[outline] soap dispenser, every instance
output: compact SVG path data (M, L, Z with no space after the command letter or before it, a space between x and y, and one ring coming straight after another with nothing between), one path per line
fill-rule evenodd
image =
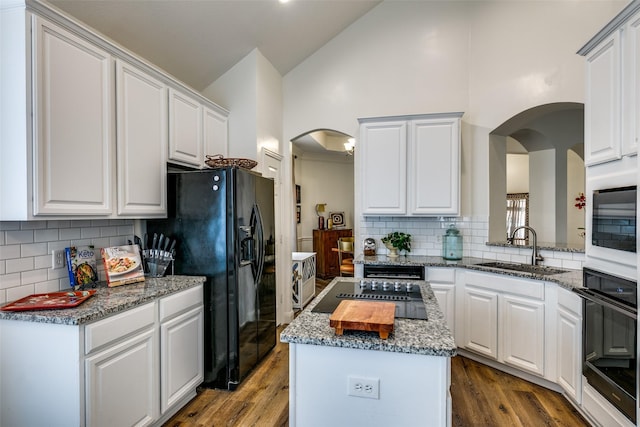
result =
M443 251L442 255L444 259L449 260L461 260L463 252L463 240L462 236L459 231L454 224L451 224L443 237Z

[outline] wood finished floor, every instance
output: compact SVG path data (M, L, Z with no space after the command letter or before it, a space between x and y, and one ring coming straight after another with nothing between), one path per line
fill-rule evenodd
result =
M562 395L460 356L452 358L452 382L451 387L454 427L485 427L520 426L524 427L555 426L580 427L589 425ZM234 392L206 389L200 389L197 396L166 423L163 427L203 427L238 426L275 427L288 426L288 345L278 341L277 345L254 371ZM320 283L320 288L327 284ZM278 335L283 328L278 328Z

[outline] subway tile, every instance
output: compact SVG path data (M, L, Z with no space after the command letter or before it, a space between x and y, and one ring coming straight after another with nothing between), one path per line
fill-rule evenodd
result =
M71 225L73 227L82 228L87 227L91 227L92 225L92 221L90 220L74 220Z
M43 255L47 254L48 248L47 243L33 243L31 244L25 244L21 245L21 257L30 257Z
M25 221L20 223L20 226L21 230L31 230L42 229L46 229L46 221Z
M49 220L51 221L47 221L47 228L56 229L68 228L71 227L71 221L69 220Z
M10 274L5 274L0 276L0 289L5 289L18 286L21 284L20 281L20 273L12 273Z
M0 260L14 259L20 257L20 245L15 244L17 245L8 245L0 246Z
M34 242L42 242L59 241L59 234L58 229L45 229L43 230L35 230L34 235Z
M102 237L110 237L117 236L118 234L118 227L116 226L110 226L106 227L100 227L99 230L99 236Z
M41 282L48 280L47 269L37 269L33 270L27 271L21 273L21 284L25 285L26 284L31 284Z
M6 270L7 274L27 271L34 269L34 261L33 257L28 257L26 258L22 258L12 259L6 260Z
M56 242L49 242L47 245L48 248L47 251L48 254L51 254L53 250L60 250L70 246L70 241L58 241Z
M6 297L6 291L4 290L0 290L0 303L3 304L6 302L7 302Z
M20 230L20 222L16 221L0 221L0 231L16 230Z
M75 228L71 228L61 229L59 231L59 239L62 240L66 240L79 239L81 236L81 229L79 228L73 227Z
M58 280L49 280L51 281L46 281L38 283L34 285L34 290L36 294L44 293L55 292L61 291L60 285Z
M7 289L6 292L7 301L14 301L27 296L31 295L35 293L35 288L33 284L27 284L29 285L24 285Z
M33 243L34 239L34 234L33 230L13 230L5 232L6 244L16 244L29 243Z
M0 260L0 275L6 274L6 261L2 260Z
M52 256L49 252L45 255L38 256L34 256L34 268L36 269L47 268L51 268L52 266Z
M60 269L49 269L45 270L47 273L47 279L49 280L54 279L58 279L66 277L68 278L68 271L65 267Z
M94 247L99 249L101 248L113 246L116 246L111 244L111 239L108 237L104 237L102 238L93 239L92 238L91 243Z
M100 228L98 227L82 227L81 230L81 238L83 239L87 239L100 237Z

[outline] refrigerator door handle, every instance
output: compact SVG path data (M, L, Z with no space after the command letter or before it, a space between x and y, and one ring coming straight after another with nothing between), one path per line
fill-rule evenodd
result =
M264 265L265 256L264 237L264 229L262 217L260 210L257 204L253 208L255 213L251 216L255 218L255 233L257 237L257 263L256 286L260 281L262 276Z

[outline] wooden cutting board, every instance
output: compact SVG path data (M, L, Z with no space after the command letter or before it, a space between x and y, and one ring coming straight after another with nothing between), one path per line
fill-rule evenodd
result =
M387 339L390 332L393 332L395 312L396 305L391 302L344 300L337 307L330 317L330 326L336 328L336 335L342 335L344 330L377 331L381 339Z

